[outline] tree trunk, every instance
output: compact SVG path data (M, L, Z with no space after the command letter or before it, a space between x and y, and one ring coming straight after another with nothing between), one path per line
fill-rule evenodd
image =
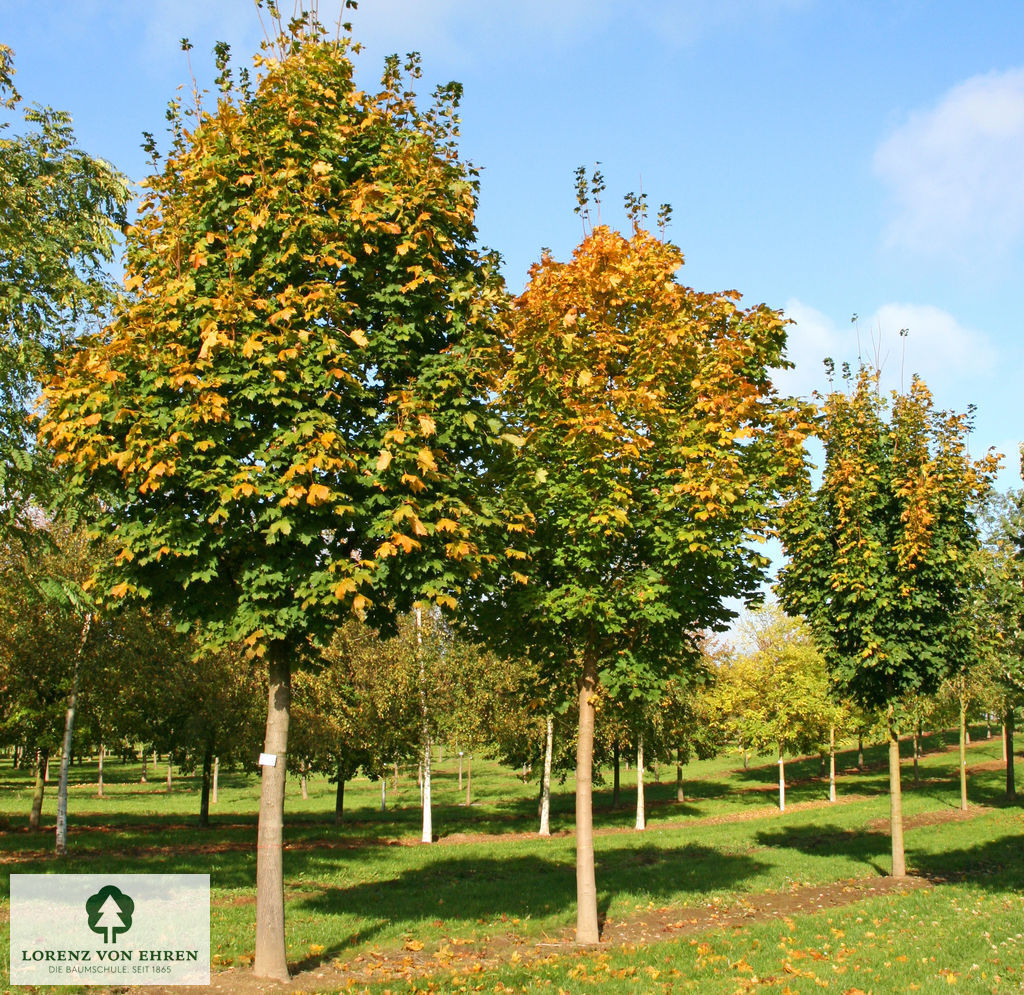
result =
M1016 796L1015 786L1014 753L1013 741L1015 728L1015 719L1014 708L1007 709L1004 721L1004 728L1006 763L1006 792L1007 798L1013 800Z
M584 661L583 675L578 683L578 736L576 774L576 846L577 914L576 942L584 946L599 943L599 932L594 854L592 769L595 720L594 698L597 690L597 668L594 660L587 656Z
M219 756L214 757L212 780L212 793L211 802L217 805L218 797L219 767Z
M743 766L744 770L749 770L749 756L747 747L744 745L742 746L743 760Z
M393 765L393 792L397 795L399 783L399 766L396 760Z
M612 808L616 809L619 803L620 791L620 764L621 760L619 743L616 741L613 747L613 785Z
M337 766L337 779L335 809L335 824L339 825L343 822L344 802L344 797L345 781L343 763L339 760ZM386 777L382 777L382 781L386 781Z
M212 742L208 742L203 758L200 815L199 821L201 827L205 828L209 826L209 812L213 765L213 747Z
M99 748L97 766L98 777L97 788L97 797L103 797L103 765L105 750L104 746L101 742Z
M681 747L677 747L676 782L676 792L677 802L681 803L685 802L685 794L683 776L683 768L682 751Z
M382 813L386 812L386 797L387 795L386 778L382 777L381 780L380 803L380 810Z
M890 823L892 858L892 876L896 878L906 877L900 771L900 754L899 733L895 723L894 709L890 705L888 714L889 728L889 769L890 791Z
M66 712L58 794L58 802L55 841L55 851L58 856L65 856L67 852L67 807L68 773L73 741L73 731L76 712L81 657L87 641L92 622L92 613L87 613L85 618L74 660L71 689Z
M863 731L858 731L858 769L863 770L864 766L863 743Z
M465 806L470 808L471 804L472 765L472 754L469 754L467 758L467 770L466 787Z
M830 727L829 752L829 801L833 804L836 800L836 762L835 739L835 727L833 723Z
M148 761L148 752L143 747L142 754L142 762L143 766L140 779L140 783L147 783Z
M966 716L967 709L965 697L961 696L960 703L960 740L959 745L960 767L960 809L965 812L968 808L967 787L966 754L967 733Z
M35 776L29 824L30 831L38 831L40 827L41 812L45 786L44 772L48 758L48 750L37 750L36 757Z
M463 788L463 751L459 751L458 776L458 790L461 792Z
M269 691L264 753L268 755L261 771L261 793L258 829L256 917L256 934L254 968L255 975L285 982L289 980L286 949L283 883L283 816L286 781L287 744L290 714L290 660L287 647L281 644L269 646Z
M779 807L780 811L785 811L785 766L782 743L780 741L779 746L778 773L779 779Z
M1005 720L1002 725L1001 733L1002 737L1002 759L1005 763L1007 759L1007 733Z
M301 795L304 800L308 800L308 791L307 780L308 764L306 760L303 760L300 765L300 783Z
M646 829L644 789L644 771L643 736L638 734L637 745L637 758L636 767L637 781L636 814L635 829L641 831Z
M547 715L546 722L545 748L541 790L540 819L539 836L550 836L550 784L553 749L553 716Z
M166 789L169 794L172 790L172 752L169 750L167 761Z
M419 691L421 711L421 729L423 761L422 808L422 821L421 842L429 844L433 842L431 795L431 748L426 687L425 661L422 650L422 609L415 607L416 648L419 664Z

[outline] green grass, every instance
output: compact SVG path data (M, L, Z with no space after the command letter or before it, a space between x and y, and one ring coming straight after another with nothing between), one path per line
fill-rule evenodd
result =
M379 784L358 778L347 787L345 823L333 823L334 785L311 777L308 800L301 799L297 778L288 779L285 862L289 961L302 968L346 962L372 951L398 951L412 939L429 953L452 946L468 954L498 937L527 941L563 933L574 921L573 837L512 837L536 830L536 785L489 761L474 761L472 806L465 807L457 782L457 762L447 756L434 768L434 823L440 845L419 846L419 795L414 773L404 772L386 813L379 812ZM470 983L524 990L615 991L699 990L736 992L756 978L779 977L775 990L810 991L820 986L798 972L808 970L837 990L902 991L917 983L926 992L953 971L958 990L985 991L1021 980L1017 933L1024 933L1020 884L1021 808L1002 804L1002 770L985 770L971 776L970 799L982 808L976 818L907 830L909 871L954 878L925 891L879 899L822 915L800 915L784 931L806 956L791 955L776 921L643 948L558 957L545 964L481 972ZM600 911L615 922L653 907L728 905L747 895L888 873L889 839L873 828L889 814L884 746L867 750L865 772L851 770L856 755L847 750L840 759L839 795L857 799L833 807L795 808L828 796L817 758L787 764L787 813L775 812L777 767L765 757L738 771L735 754L687 767L687 802L675 803L675 766L661 766L661 783L648 783L649 830L632 833L634 774L623 771L621 805L612 811L609 784L596 794L596 825L610 832L597 838ZM170 795L161 779L139 784L140 765L107 761L104 798L95 797L95 767L74 765L69 793L71 854L61 861L52 856L52 785L43 812L51 831L30 835L25 828L30 797L28 774L0 763L0 854L4 869L0 899L0 970L8 971L8 874L65 872L210 872L212 889L211 932L216 966L244 965L252 955L257 778L224 772L210 830L197 828L198 781L177 776ZM958 805L957 754L935 750L953 739L930 737L915 788L909 762L903 772L907 819L950 811ZM921 963L904 934L871 926L874 920L905 913L911 922L936 931ZM571 829L572 779L556 789L552 829ZM999 759L1000 741L981 739L972 744L968 763ZM831 929L842 930L851 953L839 959ZM448 973L433 984L438 991L459 990ZM445 843L454 834L474 834L457 845ZM883 987L882 974L898 981L902 987Z

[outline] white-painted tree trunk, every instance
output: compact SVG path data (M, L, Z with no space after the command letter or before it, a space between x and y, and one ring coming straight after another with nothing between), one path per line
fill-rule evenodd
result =
M643 737L638 735L636 768L637 782L637 802L635 830L646 830L644 789L644 768Z
M71 690L66 713L58 792L58 803L55 836L55 851L58 856L65 856L67 852L67 800L69 767L73 738L73 730L76 713L79 682L80 660L89 635L93 616L87 613L84 623L74 661Z
M549 715L546 720L545 750L542 783L539 835L550 836L550 784L553 748L553 717Z

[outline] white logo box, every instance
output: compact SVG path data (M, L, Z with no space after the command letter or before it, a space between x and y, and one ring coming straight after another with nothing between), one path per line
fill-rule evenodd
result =
M12 874L10 878L10 983L16 985L206 985L210 984L210 889L209 874Z

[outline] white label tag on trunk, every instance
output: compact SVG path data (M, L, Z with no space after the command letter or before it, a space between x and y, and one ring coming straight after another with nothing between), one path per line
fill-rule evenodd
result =
M260 753L258 762L260 766L275 767L277 763L277 758L276 754Z

